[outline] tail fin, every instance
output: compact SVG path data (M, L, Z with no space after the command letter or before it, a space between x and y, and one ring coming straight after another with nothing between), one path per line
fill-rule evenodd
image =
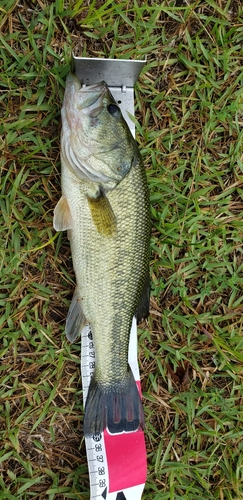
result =
M102 432L106 427L110 433L131 432L144 427L144 414L141 399L132 373L129 366L126 379L118 382L113 382L106 385L95 380L95 373L91 381L85 406L84 427L84 434L87 438L96 433Z

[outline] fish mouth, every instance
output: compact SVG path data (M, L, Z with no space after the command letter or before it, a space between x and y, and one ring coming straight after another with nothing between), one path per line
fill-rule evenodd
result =
M103 98L108 89L106 82L102 81L98 83L86 86L82 86L77 92L75 98L76 96L76 105L79 111L81 111L85 114L92 117L97 117L103 109Z
M105 90L107 90L108 87L105 81L103 81L93 84L87 86L83 84L80 89L80 91L85 93L86 92L101 92Z
M74 115L80 112L87 116L93 118L97 118L104 108L103 102L105 94L109 92L108 87L105 81L101 81L97 83L89 85L85 85L81 86L81 82L80 81L75 74L69 74L66 81L66 87L64 101L64 107L68 116L70 109L73 110Z

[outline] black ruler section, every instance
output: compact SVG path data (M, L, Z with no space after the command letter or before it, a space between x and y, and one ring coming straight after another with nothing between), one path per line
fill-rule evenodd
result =
M107 486L101 495L105 500L107 496L107 495Z
M118 492L116 499L117 500L126 500L126 498L123 492L121 491L122 492ZM107 495L107 486L101 495L105 500L107 496Z
M126 500L126 498L123 492L122 491L118 493L116 499L117 500Z

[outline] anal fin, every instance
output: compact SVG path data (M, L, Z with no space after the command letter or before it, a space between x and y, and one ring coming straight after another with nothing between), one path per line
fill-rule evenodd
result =
M73 228L73 222L70 209L67 198L63 195L58 202L54 210L53 226L56 231L62 231Z
M66 330L65 328L67 338L70 342L74 342L80 334L82 329L87 322L82 310L81 301L78 293L76 288L70 305L66 321Z
M88 202L93 222L97 230L101 235L105 236L109 236L113 234L116 228L116 221L115 216L109 201L105 193L100 186L95 196L91 196L87 195Z

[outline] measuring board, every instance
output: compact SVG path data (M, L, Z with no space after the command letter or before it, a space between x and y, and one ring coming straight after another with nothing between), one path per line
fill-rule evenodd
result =
M145 485L147 465L144 432L140 429L134 432L111 434L106 430L85 439L90 481L90 500L141 500L142 493ZM86 58L74 57L75 74L83 85L94 84L105 80L113 96L118 103L132 133L135 137L135 126L129 115L134 115L134 85L145 62L137 60L136 61L116 59ZM84 406L86 401L90 381L95 369L95 353L92 332L88 325L81 331L81 370ZM136 320L134 317L132 325L130 337L128 361L137 384L141 396L141 390L137 354L137 329Z

